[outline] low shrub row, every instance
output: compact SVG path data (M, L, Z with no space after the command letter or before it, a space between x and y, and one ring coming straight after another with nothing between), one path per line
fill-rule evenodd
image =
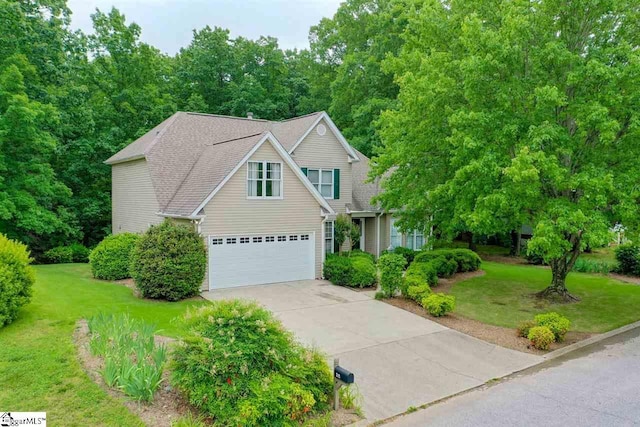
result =
M593 273L608 274L613 271L616 270L616 266L610 262L593 260L588 259L578 258L574 264L573 271L585 273Z
M283 426L296 425L310 416L328 409L333 386L332 373L323 354L300 345L272 314L255 303L238 300L218 301L187 313L184 325L185 337L173 352L172 371L174 385L185 394L189 402L207 416L212 417L215 425L272 426Z
M554 312L540 314L535 316L533 321L527 321L520 324L517 330L519 336L528 338L533 346L538 349L544 350L548 350L551 343L556 342L562 342L566 334L570 329L571 323L566 317Z
M0 328L13 322L16 318L21 307L29 302L32 294L32 288L35 281L35 273L30 264L32 260L29 252L26 246L19 242L9 239L5 235L0 233Z
M87 263L89 260L89 255L91 251L86 247L80 243L76 243L68 246L61 246L55 247L45 252L42 257L43 261L51 264L64 263Z
M377 282L377 273L376 266L373 255L360 251L353 251L351 252L344 252L340 254L328 254L325 260L323 272L325 278L336 285L362 288L375 285Z
M455 273L475 271L479 269L481 262L480 257L473 251L466 249L436 249L438 250L426 251L422 251L415 256L415 262L428 262L440 257L443 257L447 260L454 260L457 265Z
M121 389L125 394L138 401L152 401L155 392L162 382L162 374L167 356L166 348L162 345L156 345L154 339L155 326L132 319L127 314L113 315L100 314L93 317L88 320L90 335L90 350L93 355L103 358L105 364L101 374L107 386Z
M415 257L419 252L409 248L398 246L391 250L384 250L380 256L390 253L400 255L404 257L406 261L405 268L410 265L413 261Z

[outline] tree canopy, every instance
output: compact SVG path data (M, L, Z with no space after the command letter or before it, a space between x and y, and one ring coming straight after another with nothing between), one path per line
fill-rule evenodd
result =
M639 9L636 2L626 0L574 2L559 0L529 1L486 0L470 2L433 0L411 15L403 36L404 44L399 56L386 59L382 68L394 74L399 88L397 108L384 112L379 122L384 149L376 161L376 176L393 168L393 173L384 183L385 192L380 199L384 207L402 209L405 226L434 225L447 234L465 230L487 234L509 231L529 223L535 228L527 250L542 256L552 267L553 283L544 293L570 298L563 281L581 250L588 244L602 240L616 220L633 229L638 225L640 134L639 120L640 92Z

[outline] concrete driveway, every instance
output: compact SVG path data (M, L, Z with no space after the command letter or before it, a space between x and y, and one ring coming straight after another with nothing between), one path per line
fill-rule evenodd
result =
M364 293L333 285L326 281L309 280L204 292L203 297L210 300L239 298L254 300L275 313L288 328L304 343L318 347L333 357L338 357L342 366L354 372L358 388L364 399L363 409L368 420L373 421L390 417L406 411L410 406L419 406L482 384L491 379L503 376L540 362L542 358L496 346L442 326L429 320L376 300Z

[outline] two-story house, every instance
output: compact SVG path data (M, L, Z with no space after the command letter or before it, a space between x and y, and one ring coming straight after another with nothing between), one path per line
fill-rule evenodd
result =
M388 247L402 245L421 248L423 234L400 235L392 217L370 203L379 190L377 183L366 183L369 158L351 147L326 113L319 112L288 120L276 122L256 119L178 112L107 160L112 167L112 232L144 232L150 225L159 223L166 217L192 224L205 239L208 250L208 273L204 287L211 289L317 278L321 277L325 255L337 250L334 238L334 221L337 214L346 213L361 227L360 248L377 256Z

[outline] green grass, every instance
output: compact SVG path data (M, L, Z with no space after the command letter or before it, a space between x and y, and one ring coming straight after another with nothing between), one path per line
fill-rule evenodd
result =
M617 262L615 258L615 248L611 247L601 248L593 249L591 253L583 253L579 256L582 258L595 261L611 263L612 264L616 264Z
M172 320L185 312L188 307L205 304L201 301L188 301L173 303L142 300L134 297L131 290L123 286L91 279L88 264L61 264L35 266L37 277L32 302L23 308L18 319L12 324L0 330L0 382L6 386L0 388L0 401L3 407L15 411L46 411L51 425L102 425L135 426L142 425L141 421L118 401L110 397L85 374L77 359L72 337L76 321L100 312L117 313L126 312L135 317L157 325L163 335L174 336L179 335L179 329Z
M566 283L570 292L581 299L579 303L565 304L550 304L531 295L543 289L550 283L551 273L549 269L539 267L483 262L482 267L486 275L457 283L450 292L456 297L456 313L486 323L505 327L514 328L523 321L532 319L538 313L555 311L569 318L572 323L572 330L599 333L613 329L635 321L640 320L640 286L624 283L605 276L576 273L570 273Z

